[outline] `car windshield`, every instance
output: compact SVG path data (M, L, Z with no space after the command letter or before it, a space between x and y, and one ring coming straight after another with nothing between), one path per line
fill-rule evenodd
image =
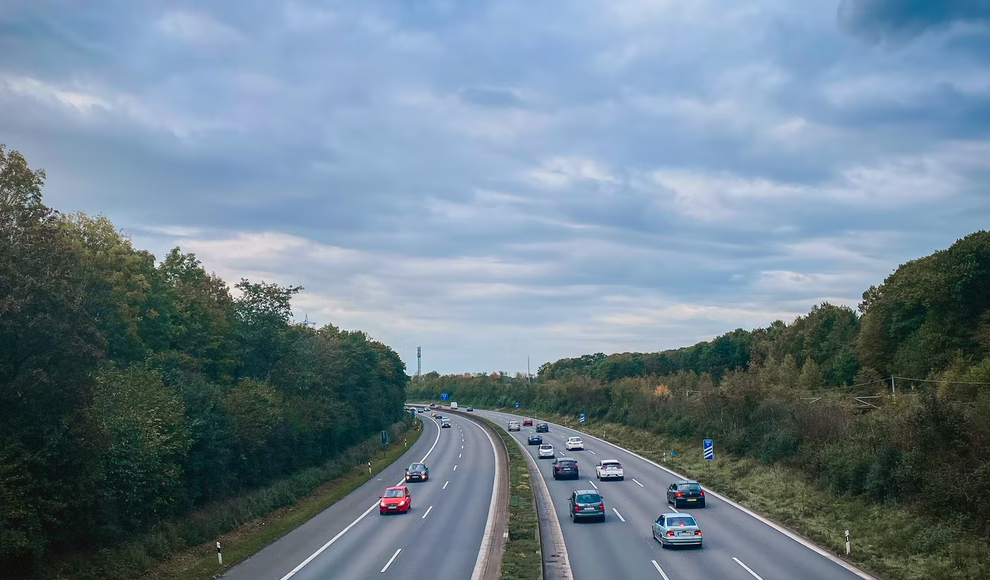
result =
M410 471L418 471L425 470L425 465L423 464L413 464L409 467Z
M666 527L678 527L695 526L696 524L693 518L685 516L681 516L677 517L668 517L666 520Z
M385 490L385 493L383 495L384 498L399 498L404 497L403 491L396 489L388 489L390 490Z
M597 494L579 494L576 499L576 503L582 504L593 503L601 503L601 497Z
M686 491L697 492L701 491L700 485L695 483L689 484L679 484L679 491Z

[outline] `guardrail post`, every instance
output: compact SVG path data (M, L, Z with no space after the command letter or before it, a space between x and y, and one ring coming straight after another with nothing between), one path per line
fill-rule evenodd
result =
M845 552L847 556L851 553L851 544L850 539L849 530L845 530Z

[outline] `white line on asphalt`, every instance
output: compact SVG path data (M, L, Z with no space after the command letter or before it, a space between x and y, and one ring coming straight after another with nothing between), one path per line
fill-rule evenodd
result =
M401 548L396 550L396 551L381 570L381 573L384 573L395 559L401 551Z
M746 565L736 557L733 557L733 560L741 566L747 571L754 577L758 580L763 580L762 578Z
M620 520L620 521L625 522L625 520L622 516L616 509L617 508L613 508L612 507L613 511Z
M480 580L488 553L495 520L496 503L499 482L501 477L497 451L494 440L490 433L486 430L477 422L471 421L472 424L484 433L490 444L493 454L494 466L495 470L488 516L482 538L483 538L471 577L471 580Z
M461 449L465 448L464 447L464 446L462 443Z
M669 579L660 566L657 562L656 560L652 560L652 562L656 569L660 574L663 578L665 580L669 580Z
M449 481L448 481L443 485L442 489L445 489L449 483Z
M432 504L424 514L421 519L425 519L429 514L433 508Z
M592 454L597 454L594 451L590 450L587 451Z
M562 456L565 456L565 453L564 452L560 452L561 457Z
M645 487L644 485L639 482L635 479L633 477L632 481L641 487Z
M456 471L457 467L457 465L454 466L452 471Z
M377 502L371 506L357 518L341 531L284 576L279 580L287 580L296 574L300 570L307 565L358 523L362 520L378 506L379 501L375 501ZM440 434L440 429L435 420L433 420L438 429L436 438L434 443L420 462L424 462L435 448L439 440ZM404 479L403 477L396 485L401 484Z
M592 481L590 479L589 482L595 489L598 489L597 485Z
M462 454L459 454L458 458L461 458L462 456Z
M678 513L680 513L679 512L676 507L671 506L670 508L673 512Z

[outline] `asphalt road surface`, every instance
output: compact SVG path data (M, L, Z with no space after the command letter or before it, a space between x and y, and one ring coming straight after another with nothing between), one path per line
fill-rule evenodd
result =
M551 459L536 459L547 484L561 525L574 580L600 580L606 577L639 580L861 580L860 576L735 507L708 494L705 508L675 510L666 503L666 488L678 478L652 464L593 437L555 424L549 424L549 433L542 433L544 443L553 444L558 457L565 455L577 459L580 475L578 480L553 480ZM663 549L652 536L652 523L660 514L673 511L687 512L694 516L704 533L704 549L680 547ZM596 488L603 497L606 508L606 522L573 522L568 514L568 498L571 490ZM598 482L594 468L600 459L618 459L623 466L625 479ZM485 411L475 411L505 429L509 420L523 420L525 416ZM524 444L535 459L538 445L526 445L527 436L535 432L533 427L523 427L521 431L510 433ZM569 436L581 436L586 450L566 451L565 442Z
M475 566L488 516L495 473L495 459L490 439L478 424L451 414L451 427L442 429L427 413L418 415L424 420L425 432L400 459L363 485L306 523L227 572L223 577L228 580L258 580L401 579L405 580L470 579ZM412 507L407 514L379 515L378 498L384 488L402 482L406 466L422 459L430 469L428 481L408 483L412 497Z

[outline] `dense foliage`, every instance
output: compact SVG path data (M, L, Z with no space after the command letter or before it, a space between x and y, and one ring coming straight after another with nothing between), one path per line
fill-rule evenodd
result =
M43 171L32 171L20 153L0 148L0 568L6 577L29 574L47 556L112 545L167 519L324 462L401 419L407 379L403 362L390 348L361 334L328 326L317 329L291 323L291 297L301 289L241 280L234 294L220 278L207 272L194 256L174 249L162 260L133 247L105 218L60 214L42 204Z
M673 436L716 439L720 449L772 463L785 462L804 470L814 481L837 492L865 496L878 502L897 501L961 522L980 532L990 532L990 405L990 232L981 231L963 238L948 249L901 266L880 285L865 291L859 314L847 307L823 304L789 324L779 321L753 332L739 329L708 342L660 353L595 354L543 364L535 381L500 374L450 375L427 374L410 386L410 397L435 398L442 390L464 404L510 407L518 400L521 408L539 412L567 414L584 413L589 418L618 422Z

